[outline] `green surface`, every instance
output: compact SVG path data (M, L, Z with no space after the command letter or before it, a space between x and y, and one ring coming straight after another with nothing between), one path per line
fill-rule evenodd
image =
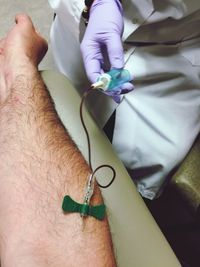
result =
M93 206L89 205L85 203L81 204L75 201L68 195L66 195L63 200L62 207L63 211L66 212L70 213L71 212L77 212L81 214L81 216L85 217L86 216L92 216L97 219L99 220L103 220L105 216L106 210L105 206L104 204Z

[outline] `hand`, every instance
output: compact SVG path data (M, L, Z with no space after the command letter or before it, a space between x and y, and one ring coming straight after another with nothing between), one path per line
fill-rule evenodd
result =
M103 68L104 60L102 53L102 48L106 47L111 67L119 69L124 67L124 57L122 43L121 38L123 31L123 23L122 8L121 4L119 0L95 0L90 10L90 16L89 21L83 40L81 44L81 49L84 63L87 75L89 79L92 83L96 82L99 75L103 72Z
M6 58L4 60L9 59L9 61L13 60L12 65L14 62L18 62L26 58L32 63L37 66L44 56L47 50L47 43L45 39L36 31L30 18L26 15L22 14L16 16L15 20L16 24L14 26L7 35L0 43L1 53L0 52L2 62L2 57Z
M20 67L21 66L27 63L31 63L33 66L37 67L37 66L44 56L47 50L47 43L44 38L37 33L29 17L26 15L21 14L16 16L15 20L16 24L9 32L4 39L0 40L0 67L1 71L5 69L7 73L10 72L18 72Z
M4 103L10 93L11 88L17 76L23 74L29 68L26 68L30 66L35 70L47 51L47 43L44 38L39 35L36 31L29 17L21 14L16 16L15 20L16 24L14 26L8 33L4 39L0 40L0 95L0 104Z

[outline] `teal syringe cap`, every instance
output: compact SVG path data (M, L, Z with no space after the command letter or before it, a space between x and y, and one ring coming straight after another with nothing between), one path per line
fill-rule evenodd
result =
M101 74L96 83L92 84L92 88L95 89L100 89L104 91L111 91L115 89L116 88L118 88L123 84L127 82L131 81L131 76L130 72L126 69L111 69L109 72Z
M101 75L100 76L97 81L97 82L94 83L90 86L94 89L103 89L101 90L106 91L108 89L110 82L112 78L108 73L105 73Z

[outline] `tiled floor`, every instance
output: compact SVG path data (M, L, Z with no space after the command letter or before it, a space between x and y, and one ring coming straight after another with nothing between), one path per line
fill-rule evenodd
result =
M12 26L14 22L15 15L19 13L27 13L31 17L33 21L35 26L42 35L49 41L49 34L52 18L53 20L53 13L49 5L48 0L0 0L0 37L1 39ZM49 46L49 50L38 68L42 69L52 69L54 66L51 51L50 44Z

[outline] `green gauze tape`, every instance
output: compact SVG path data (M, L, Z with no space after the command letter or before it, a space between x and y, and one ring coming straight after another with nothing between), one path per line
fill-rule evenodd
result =
M63 200L62 207L63 211L66 212L76 212L80 213L82 217L88 216L92 216L99 220L103 220L105 216L105 214L106 208L104 204L93 206L89 205L86 203L81 204L77 202L76 202L68 195L66 195Z

